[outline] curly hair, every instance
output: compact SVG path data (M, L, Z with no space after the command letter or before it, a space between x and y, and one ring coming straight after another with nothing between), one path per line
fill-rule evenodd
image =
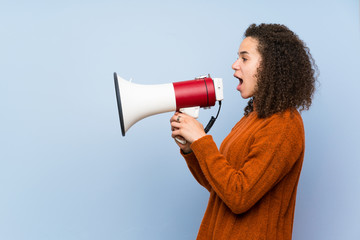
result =
M317 76L317 67L310 53L309 49L301 39L293 32L283 25L277 24L261 24L259 25L251 24L244 33L244 37L250 37L258 40L258 50L262 58L256 75L257 79L257 86L253 97L249 100L247 105L244 110L244 115L246 116L255 110L260 118L265 118L275 113L283 112L288 109L308 110L312 102L312 98L315 90L315 84Z

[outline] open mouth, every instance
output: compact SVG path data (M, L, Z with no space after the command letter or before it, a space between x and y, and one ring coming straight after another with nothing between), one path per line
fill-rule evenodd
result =
M238 79L241 85L242 83L243 85L243 79L234 75L234 77Z

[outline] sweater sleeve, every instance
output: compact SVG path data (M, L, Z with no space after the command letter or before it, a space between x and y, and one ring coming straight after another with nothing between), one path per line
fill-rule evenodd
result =
M277 123L274 124L270 123L266 127L256 132L248 155L242 160L244 164L240 169L236 169L231 166L225 157L220 153L211 136L207 135L192 143L191 147L197 158L201 169L211 187L224 202L236 215L245 212L258 202L261 198L287 174L303 152L304 148L302 133L302 129L299 129L299 125L295 126L290 123L281 124ZM244 146L237 146L236 147L241 148Z
M190 171L199 184L206 188L210 193L211 187L208 182L202 171L194 153L184 154L181 152L182 155L186 161L187 164Z

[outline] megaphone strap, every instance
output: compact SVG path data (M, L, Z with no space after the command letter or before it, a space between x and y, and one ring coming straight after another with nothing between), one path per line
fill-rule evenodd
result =
M208 123L204 129L205 133L208 133L211 128L215 122L218 117L221 107L221 101L219 101L219 106L218 111L216 117L212 116Z

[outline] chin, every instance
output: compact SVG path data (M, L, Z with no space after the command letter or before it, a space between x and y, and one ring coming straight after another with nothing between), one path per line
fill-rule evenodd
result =
M247 99L251 97L251 96L248 95L244 93L245 94L241 93L241 97L244 99Z
M250 98L254 96L254 93L252 92L248 93L250 92L239 92L241 93L241 97L244 99L246 99Z

